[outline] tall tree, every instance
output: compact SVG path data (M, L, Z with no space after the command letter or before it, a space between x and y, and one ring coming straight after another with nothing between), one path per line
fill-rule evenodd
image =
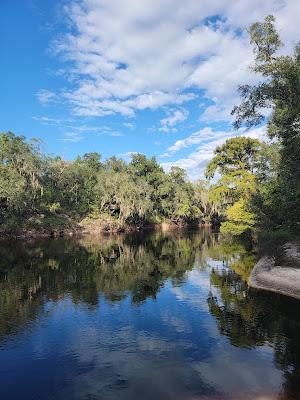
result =
M270 226L278 228L298 229L300 224L300 44L296 44L293 55L278 55L278 50L282 45L280 38L275 28L275 18L270 15L262 22L253 23L249 29L250 41L254 48L255 60L252 70L261 76L262 81L256 86L245 85L238 87L242 100L241 104L233 108L232 113L235 117L235 128L239 128L244 124L249 127L259 124L266 119L264 109L270 109L271 113L267 119L268 136L276 139L280 145L280 160L278 168L278 177L268 196L269 201L265 208L265 215Z
M206 172L206 176L210 179L214 178L217 173L220 177L210 190L210 198L213 203L218 203L226 219L221 225L221 232L237 235L252 230L255 223L255 218L250 206L250 200L255 190L255 181L254 170L258 159L258 155L262 144L256 139L244 137L229 138L223 145L216 148L214 157L208 164Z
M26 142L24 136L16 136L11 132L0 134L0 212L2 220L5 216L15 219L24 215L28 215L35 210L43 191L41 180L43 173L44 164L42 155L40 154L37 141Z

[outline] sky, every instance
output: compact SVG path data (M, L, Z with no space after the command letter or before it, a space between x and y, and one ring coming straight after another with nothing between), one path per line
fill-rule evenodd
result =
M195 180L202 176L206 165L216 147L232 136L244 135L260 138L265 138L265 126L249 130L233 131L230 111L239 101L237 90L238 84L254 84L260 79L249 70L254 56L246 29L252 22L262 20L269 14L275 15L277 28L285 45L281 52L287 55L299 39L300 0L70 0L0 0L0 89L0 131L11 131L29 139L34 137L42 139L41 147L45 153L70 159L88 152L98 151L104 159L114 155L129 160L132 154L137 152L156 157L159 163L168 171L173 164L186 169L189 178Z

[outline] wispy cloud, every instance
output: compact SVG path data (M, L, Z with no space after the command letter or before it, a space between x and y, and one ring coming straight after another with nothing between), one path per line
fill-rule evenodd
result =
M206 127L194 133L183 139L179 140L176 141L172 146L168 147L167 151L172 153L195 144L200 144L205 142L209 142L211 139L216 140L216 138L227 137L229 135L228 131L217 131L219 132L213 131L211 127Z
M187 119L188 115L189 114L187 110L183 109L171 109L167 111L167 116L160 121L161 126L158 130L164 132L176 131L175 125Z
M63 138L59 140L66 142L70 142L75 143L80 141L83 140L83 136L82 136L77 132L69 132L65 133Z
M200 90L212 103L202 115L202 119L206 121L217 118L228 120L231 107L236 98L236 84L255 80L249 70L248 66L252 58L252 51L245 34L241 34L240 28L244 28L254 21L272 13L277 17L277 24L285 40L290 43L298 33L298 18L300 8L298 0L267 0L263 2L256 0L249 0L230 2L223 0L188 0L184 2L180 0L131 0L130 5L122 0L81 0L70 2L65 9L65 14L69 24L69 33L56 41L54 47L57 54L61 54L66 63L65 72L71 84L62 94L70 103L74 113L81 116L105 116L117 113L127 116L133 116L137 110L156 109L162 106L180 104L195 99L195 90ZM53 98L53 93L42 90L41 101L47 102ZM173 129L166 124L161 129Z
M55 93L45 89L42 89L38 91L36 95L39 102L40 103L44 105L45 105L56 100L57 99L57 95Z
M48 117L38 117L43 124L56 125L67 142L84 140L90 134L117 137L132 130L128 136L141 135L151 132L162 148L169 138L164 132L173 132L177 139L160 155L169 161L162 164L167 170L172 164L186 168L192 180L201 175L215 147L236 134L228 130L228 124L232 122L230 112L234 104L238 104L237 85L245 83L255 83L258 78L253 75L249 67L253 60L252 48L245 30L253 21L261 20L271 12L276 18L277 27L286 45L282 52L288 53L299 37L300 0L248 0L238 1L218 0L130 0L130 8L125 0L69 0L63 6L62 19L66 23L64 32L52 45L54 56L60 59L65 83L56 93L43 88L37 94L38 101L44 105L54 102L61 105L69 104L72 118L60 119ZM104 117L103 126L97 126L98 117ZM238 133L247 135L259 132L261 128L255 131ZM133 152L121 156L129 159ZM134 142L132 148L138 148L138 144ZM162 111L166 112L165 117L160 116ZM187 133L181 136L184 127Z
M134 130L136 127L137 126L133 123L125 122L127 123L123 123L123 125L127 128Z
M125 135L121 132L113 132L109 134L111 135L109 136L117 137L121 137Z
M40 122L45 125L55 126L59 128L63 133L65 137L61 140L76 142L84 139L83 134L94 134L98 136L103 135L118 137L124 136L124 133L116 130L114 130L110 127L105 125L101 126L86 125L81 122L71 119L66 119L54 118L46 116L34 116L33 119Z

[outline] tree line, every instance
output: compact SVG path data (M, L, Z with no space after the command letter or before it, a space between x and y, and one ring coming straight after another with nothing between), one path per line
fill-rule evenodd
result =
M249 31L251 43L254 47L255 61L251 69L261 77L260 83L254 86L246 85L238 87L243 101L231 111L235 118L234 126L238 129L244 125L248 128L261 124L267 119L268 143L244 136L233 137L215 149L214 156L207 166L205 178L193 183L188 181L184 170L175 166L167 174L154 158L148 158L142 154L134 154L129 164L116 156L102 161L100 154L94 152L79 156L74 161L67 161L59 157L50 157L41 153L38 140L26 141L24 137L9 132L0 134L0 222L2 231L18 229L22 227L53 227L70 225L86 219L105 221L108 225L115 223L120 227L130 225L138 227L167 221L177 224L190 224L209 223L221 226L221 232L236 235L266 231L283 233L298 232L300 224L300 44L296 45L292 55L277 55L282 44L274 25L274 17L268 15L263 22L257 22L251 25Z
M98 218L111 222L116 221L122 224L141 226L152 223L159 223L165 220L169 220L178 223L194 223L204 216L200 200L196 194L195 186L186 180L185 173L181 168L173 167L170 173L166 173L154 158L148 158L143 154L134 154L130 163L126 163L121 158L111 157L103 162L99 153L88 153L71 161L67 161L59 157L51 157L43 155L36 141L27 142L24 137L9 132L0 134L0 210L1 224L8 229L18 227L24 224L28 226L66 224L79 221L87 217Z

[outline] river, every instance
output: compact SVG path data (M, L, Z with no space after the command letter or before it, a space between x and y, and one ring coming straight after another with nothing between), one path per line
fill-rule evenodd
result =
M277 295L248 290L246 281L257 257L253 249L240 243L227 242L205 229L200 232L97 237L0 243L0 400L74 400L133 400L137 399L152 400L267 400L271 399L300 400L300 303Z

